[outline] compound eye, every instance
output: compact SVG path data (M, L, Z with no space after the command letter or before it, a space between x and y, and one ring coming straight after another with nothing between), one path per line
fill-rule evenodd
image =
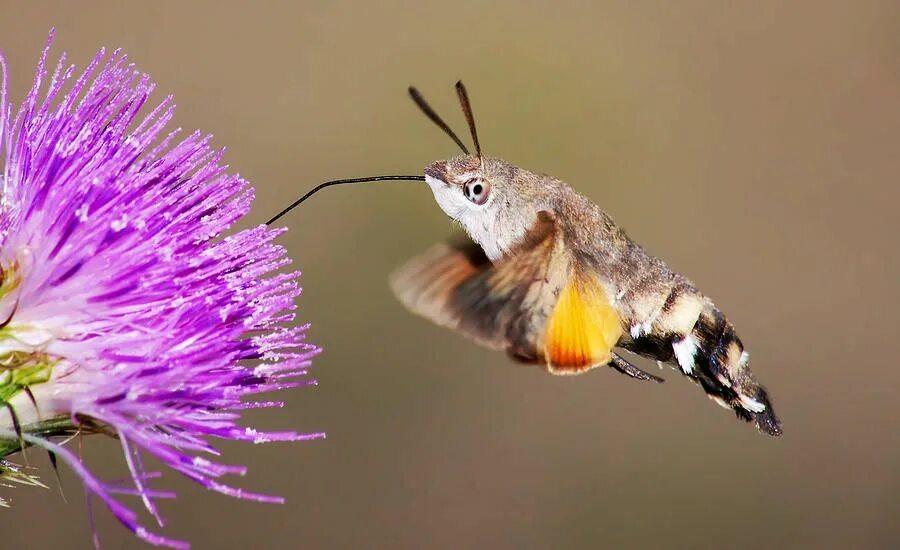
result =
M465 183L463 191L467 199L477 205L483 205L488 199L490 192L490 184L480 179L475 179Z

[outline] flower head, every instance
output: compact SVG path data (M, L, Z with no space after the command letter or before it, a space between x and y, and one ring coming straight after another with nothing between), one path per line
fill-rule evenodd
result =
M79 76L63 55L50 75L45 68L52 35L39 60L33 86L15 115L7 100L7 66L0 56L0 186L0 458L29 445L49 450L80 474L89 493L98 496L118 519L141 538L155 544L184 545L147 531L115 495L136 493L162 526L153 500L171 495L150 489L140 456L147 452L185 476L213 490L241 498L275 502L280 499L239 490L220 481L224 474L242 474L246 468L217 463L211 438L259 442L301 440L322 434L266 433L237 425L243 408L281 405L276 402L245 402L244 397L310 382L303 377L316 348L304 342L305 327L291 327L298 274L281 271L290 261L274 240L280 232L263 226L227 234L233 223L248 212L253 193L248 183L219 164L223 153L210 148L210 136L165 131L175 109L169 97L152 109L144 109L155 86L117 51L108 56L102 49ZM134 483L128 489L98 480L58 439L94 431L118 437Z

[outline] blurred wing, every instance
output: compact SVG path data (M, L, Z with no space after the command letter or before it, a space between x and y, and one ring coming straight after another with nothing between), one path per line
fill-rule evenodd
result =
M519 361L543 364L551 373L576 374L595 366L606 364L621 332L621 322L594 277L577 275L563 244L558 226L550 213L540 212L537 221L520 244L499 262L491 263L478 245L470 240L453 244L439 244L402 266L391 278L391 288L408 309L441 325L460 331L485 346L505 350Z
M549 311L553 304L546 299L552 287L549 277L552 263L559 264L562 259L555 254L556 226L549 214L541 216L517 248L505 258L495 264L488 259L481 248L467 237L457 242L439 244L409 261L390 277L392 289L403 304L412 311L446 327L458 330L485 346L507 350L513 355L529 354L532 317L540 317L540 311Z

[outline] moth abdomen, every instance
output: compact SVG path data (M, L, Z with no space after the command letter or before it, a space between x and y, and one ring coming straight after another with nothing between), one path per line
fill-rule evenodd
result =
M766 391L755 379L748 366L749 356L731 323L713 303L688 285L674 287L655 316L648 321L631 324L630 338L622 344L626 349L659 361L676 365L682 373L700 385L709 397L721 405L734 411L739 418L756 424L759 429L771 435L780 435L781 428Z
M707 304L701 312L695 325L687 337L674 343L676 360L684 373L696 377L710 397L734 411L738 417L755 423L760 430L771 435L780 435L782 430L766 391L755 379L749 368L749 356L735 331L734 327L721 311L711 304Z

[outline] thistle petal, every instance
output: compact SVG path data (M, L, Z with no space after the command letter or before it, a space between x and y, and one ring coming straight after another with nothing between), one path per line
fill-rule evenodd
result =
M51 74L46 70L52 33L38 63L33 86L16 112L8 105L5 61L0 55L0 184L0 439L7 454L24 446L39 446L54 453L79 474L89 492L97 496L123 525L151 544L182 547L184 543L155 535L137 523L136 514L118 501L115 495L136 494L160 526L164 525L153 501L174 496L148 486L155 477L144 471L140 455L147 452L181 474L214 491L249 500L280 503L281 499L227 486L220 477L245 473L245 467L222 464L205 456L217 456L214 439L261 442L306 440L324 435L289 432L262 432L238 425L241 410L282 405L274 401L245 401L256 394L315 383L307 378L311 358L320 350L305 341L305 326L292 326L299 273L283 271L291 262L276 239L282 231L261 226L234 233L230 227L248 212L254 193L247 182L221 165L224 151L211 148L211 137L196 132L179 139L179 132L165 130L175 114L170 96L147 110L154 87L148 76L136 71L123 53L101 50L78 77L63 55ZM102 482L55 438L98 432L119 437L132 480L124 487Z

